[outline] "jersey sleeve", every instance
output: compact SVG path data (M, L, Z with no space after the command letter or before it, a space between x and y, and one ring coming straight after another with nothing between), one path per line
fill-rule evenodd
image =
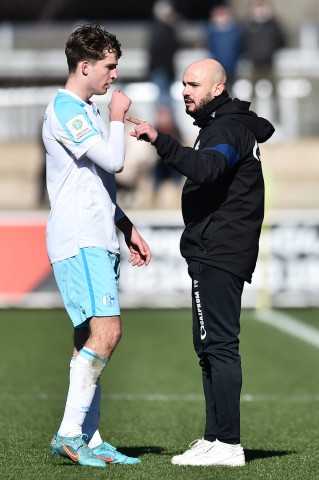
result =
M56 123L53 122L53 136L78 159L88 151L88 149L101 140L101 134L92 123L84 107L85 103L67 94L60 93L56 98L54 102L54 112Z
M117 121L112 121L110 124L110 135L107 143L101 138L99 142L89 148L86 154L87 157L106 171L110 173L117 173L123 170L125 158L125 130L124 123Z

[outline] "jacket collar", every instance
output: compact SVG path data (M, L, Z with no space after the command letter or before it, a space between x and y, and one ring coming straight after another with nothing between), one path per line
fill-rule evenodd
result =
M224 90L221 95L216 97L207 104L200 110L193 115L194 120L193 124L202 128L207 124L212 117L214 118L215 111L223 105L231 101L231 99L227 91L228 90Z

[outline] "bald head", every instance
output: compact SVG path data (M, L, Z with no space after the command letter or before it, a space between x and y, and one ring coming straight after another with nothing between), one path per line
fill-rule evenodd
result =
M225 70L221 64L215 60L209 58L194 62L188 66L185 71L185 75L192 75L205 80L212 84L217 83L226 84L226 74Z
M222 65L218 62L212 59L204 59L191 63L186 69L183 76L183 86L184 84L183 95L186 108L186 112L192 116L213 99L218 96L224 91L226 84L226 74Z

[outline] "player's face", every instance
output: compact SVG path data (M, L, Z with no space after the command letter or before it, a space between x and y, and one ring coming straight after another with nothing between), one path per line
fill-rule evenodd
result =
M212 84L211 78L207 75L205 75L205 71L199 68L188 68L185 72L183 79L184 88L182 93L184 98L184 102L186 107L186 113L192 116L195 113L200 110L208 103L214 98L213 93L216 84Z
M106 93L110 86L118 77L117 73L117 69L118 61L116 53L113 53L106 51L104 59L98 61L91 65L90 70L90 81L92 89L96 95L102 95Z

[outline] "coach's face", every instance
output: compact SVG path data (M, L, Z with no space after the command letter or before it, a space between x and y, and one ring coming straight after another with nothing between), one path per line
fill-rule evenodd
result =
M214 98L222 93L225 87L226 78L225 77L223 67L217 62L210 59L206 59L192 64L186 69L183 78L183 82L184 88L182 93L183 95L187 113L192 116L200 110Z

